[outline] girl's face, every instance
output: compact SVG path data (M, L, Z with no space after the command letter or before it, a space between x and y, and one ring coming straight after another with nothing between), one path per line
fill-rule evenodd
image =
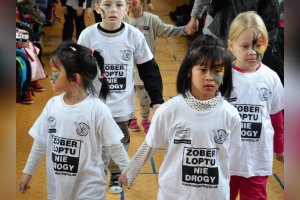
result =
M218 89L222 82L224 74L224 66L220 61L220 64L217 63L217 64L211 67L209 67L211 62L207 62L207 67L206 64L201 64L193 66L192 70L191 71L191 92L194 97L200 100L208 100L216 96L216 93Z
M109 30L114 30L120 27L121 22L125 15L127 11L127 6L125 0L102 0L100 4L98 3L95 4L95 8L97 12L97 13L101 14L102 18L102 22L101 25L105 28Z
M129 2L128 11L132 13L141 11L142 9L143 11L143 6L144 2L143 4L140 0L129 0Z
M242 32L239 37L234 40L229 40L228 43L230 49L235 56L236 57L236 61L235 65L240 68L247 72L252 72L256 70L258 63L262 60L263 56L264 53L267 47L265 40L256 28L248 28Z
M53 91L58 92L63 92L67 90L70 85L70 81L67 78L66 73L63 66L58 62L51 59L50 62L51 71L52 71L49 77L50 77L50 81L52 88Z

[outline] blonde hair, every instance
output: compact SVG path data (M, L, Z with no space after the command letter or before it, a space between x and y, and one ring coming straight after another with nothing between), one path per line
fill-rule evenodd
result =
M237 15L232 22L229 29L228 39L232 41L238 38L243 31L248 28L256 28L262 35L266 42L266 46L268 43L269 39L267 29L261 17L254 11L246 11L248 12L244 12Z

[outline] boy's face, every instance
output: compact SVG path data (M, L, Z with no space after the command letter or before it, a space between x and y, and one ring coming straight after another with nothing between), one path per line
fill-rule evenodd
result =
M101 0L101 2L95 3L95 8L97 12L97 13L101 14L103 23L113 24L117 24L119 25L124 17L127 11L127 5L125 0Z

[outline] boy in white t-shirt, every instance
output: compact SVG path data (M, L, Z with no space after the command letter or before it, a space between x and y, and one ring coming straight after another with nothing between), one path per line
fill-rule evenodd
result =
M135 111L134 76L134 65L136 62L140 76L144 82L147 91L151 99L151 105L154 111L163 101L162 92L162 81L159 69L147 44L144 36L139 30L124 22L121 22L127 11L127 1L123 0L96 0L95 7L96 11L102 15L102 22L98 23L86 28L79 37L78 43L88 47L99 51L104 58L106 75L109 84L110 90L104 103L110 108L114 119L120 127L124 135L122 142L127 150L130 142L130 137L128 127L128 122L132 117ZM118 178L121 172L119 168L111 161L108 168L111 173L110 193L120 193L122 189L118 182ZM102 83L96 78L94 82L95 87L99 89Z

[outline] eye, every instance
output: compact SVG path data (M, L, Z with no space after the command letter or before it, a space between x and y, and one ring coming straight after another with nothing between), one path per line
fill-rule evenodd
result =
M109 7L111 5L107 3L104 3L103 6L105 7Z
M207 71L206 70L206 66L201 64L198 68L198 70L202 71L203 72Z
M214 73L223 73L224 72L224 68L223 64L218 64L220 65L215 65L212 70Z
M123 4L119 3L118 5L117 3L117 7L123 7Z

